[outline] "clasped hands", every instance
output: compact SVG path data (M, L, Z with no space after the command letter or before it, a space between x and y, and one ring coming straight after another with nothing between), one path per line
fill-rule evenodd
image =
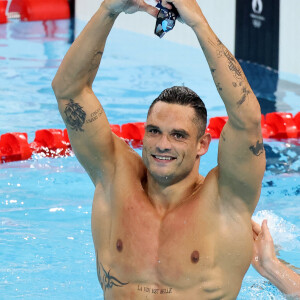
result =
M168 9L172 9L171 3L175 6L180 16L179 20L193 28L199 24L204 18L201 10L196 0L170 0L167 2L166 0L162 0L162 5ZM142 0L104 0L103 4L108 11L112 15L118 15L122 12L128 14L132 14L138 11L143 11L156 18L159 10L155 7L148 4ZM158 0L154 1L159 2Z

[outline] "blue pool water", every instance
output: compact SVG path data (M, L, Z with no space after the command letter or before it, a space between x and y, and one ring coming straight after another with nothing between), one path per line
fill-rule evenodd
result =
M0 299L103 299L103 294L97 280L94 251L90 227L93 186L85 172L74 157L52 159L35 157L31 160L0 165ZM207 105L209 117L225 115L225 109L215 89L206 63L200 50L157 39L115 29L109 39L100 72L94 85L95 92L100 99L111 123L121 124L133 121L145 121L148 105L166 87L184 84L198 92ZM70 21L23 22L14 22L0 26L0 66L1 70L0 91L0 134L16 131L28 132L30 143L37 129L48 128L64 128L50 84L68 47L71 34ZM261 198L254 215L257 221L267 218L275 242L278 246L280 258L300 267L300 211L299 148L294 141L266 141L267 169L264 179ZM276 94L259 95L274 102L274 107L294 113L300 111L300 77L280 73ZM283 295L250 267L246 275L238 299L285 299ZM204 175L216 164L218 141L213 141L210 150L201 162L200 173Z

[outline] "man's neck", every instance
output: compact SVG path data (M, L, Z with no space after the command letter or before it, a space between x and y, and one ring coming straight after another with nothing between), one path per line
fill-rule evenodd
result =
M186 177L178 182L169 185L163 184L159 182L148 173L147 176L147 193L154 207L157 211L159 215L163 217L166 214L183 203L193 198L197 191L198 191L204 180L204 177L198 174L198 168L196 173L194 170Z

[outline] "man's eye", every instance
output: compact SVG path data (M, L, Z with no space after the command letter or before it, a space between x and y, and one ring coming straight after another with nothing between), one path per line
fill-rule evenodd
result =
M181 139L185 137L183 135L178 133L175 133L173 134L174 138L179 139Z
M149 133L156 134L158 133L158 130L156 129L151 129L150 128Z

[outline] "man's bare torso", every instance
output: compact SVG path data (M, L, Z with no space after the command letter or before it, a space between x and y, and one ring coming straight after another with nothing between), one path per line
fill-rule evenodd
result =
M145 190L146 182L146 170L140 157L136 154L131 152L118 162L113 181L105 187L97 185L93 204L92 223L92 229L97 259L97 268L99 280L103 289L105 299L196 299L235 299L239 291L243 277L249 266L251 260L252 250L251 224L249 216L244 216L231 205L226 206L220 198L218 193L217 168L213 169L201 184L195 187L194 195L166 214L162 217L154 207Z

